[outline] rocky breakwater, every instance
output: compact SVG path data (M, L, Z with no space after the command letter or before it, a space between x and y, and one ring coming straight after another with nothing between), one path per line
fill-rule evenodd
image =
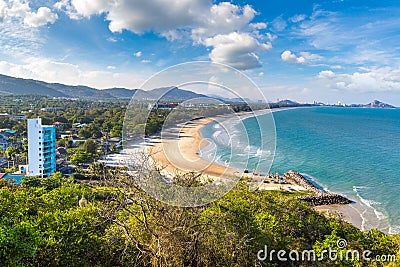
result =
M349 204L353 202L347 198L341 195L333 193L330 193L320 189L298 172L292 170L284 174L285 179L288 181L301 186L310 191L314 192L316 194L305 196L300 196L299 199L307 202L313 206L327 205L338 204Z

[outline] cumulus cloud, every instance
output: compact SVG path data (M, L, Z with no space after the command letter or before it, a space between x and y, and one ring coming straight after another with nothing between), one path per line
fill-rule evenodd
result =
M140 51L137 52L133 55L136 57L141 57L142 56L142 52Z
M300 52L300 56L296 56L294 53L289 50L285 50L281 55L281 59L286 62L290 62L294 63L303 64L310 63L322 60L323 58L322 56L308 52Z
M338 89L354 91L367 92L399 91L400 91L400 70L389 67L378 68L364 69L363 72L355 72L351 74L339 74L329 70L322 71L318 74L318 78L323 80L326 85L331 88Z
M217 34L227 34L236 31L245 31L250 28L255 29L262 29L266 28L266 23L249 23L254 19L256 12L253 8L248 5L242 7L226 2L221 2L221 3L212 5L208 11L206 15L203 20L199 21L197 26L192 29L192 37L195 42L201 42L206 38L213 36Z
M264 35L259 32L267 28L267 24L263 22L251 23L258 13L249 5L240 6L227 2L214 3L210 0L184 0L180 1L160 0L155 1L139 0L121 0L117 1L99 0L62 0L54 5L59 9L64 11L72 18L88 17L98 14L104 14L109 22L109 29L113 32L120 32L125 29L138 34L151 31L172 41L186 37L190 38L195 45L204 45L212 48L209 57L214 61L229 63L233 66L240 66L244 69L261 66L257 54L266 50L271 44L263 44ZM240 44L235 38L242 36L246 43ZM227 47L227 52L221 51Z
M0 16L3 20L8 21L13 18L17 18L22 19L25 24L31 27L37 27L45 25L49 23L54 23L58 19L58 15L54 13L47 7L42 6L38 8L36 12L32 11L29 5L29 2L19 0L11 1L10 7L5 1L1 0L0 3Z
M333 71L329 70L325 70L320 72L319 71L318 78L323 79L330 79L335 77L335 73Z
M223 35L218 35L214 37L205 40L205 45L213 47L213 48L209 56L213 62L223 63L239 69L248 69L260 67L261 65L259 58L256 53L261 53L268 50L272 48L272 45L269 43L261 43L249 34L245 33L238 33L234 32L229 34Z
M35 12L28 12L25 17L24 20L25 24L26 24L33 27L37 27L45 25L49 23L53 23L58 19L58 15L53 13L52 12L48 7L40 7L35 14Z
M301 56L299 57L298 57L290 51L288 49L281 54L281 59L286 62L289 62L302 64L306 63L306 62L305 58Z

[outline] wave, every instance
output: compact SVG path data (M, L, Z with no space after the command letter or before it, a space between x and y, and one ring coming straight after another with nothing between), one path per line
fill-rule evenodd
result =
M390 226L389 230L389 234L400 234L400 225L393 225L395 226Z
M329 192L328 188L326 186L322 185L319 183L318 182L316 178L310 175L305 173L301 173L301 175L314 185L315 187L325 192L326 192L330 193Z
M356 194L360 201L361 202L368 207L372 209L378 221L382 221L388 218L385 216L383 212L380 211L375 207L374 206L382 204L379 202L363 198L360 193L359 189L365 189L368 187L362 186L353 186L353 190Z

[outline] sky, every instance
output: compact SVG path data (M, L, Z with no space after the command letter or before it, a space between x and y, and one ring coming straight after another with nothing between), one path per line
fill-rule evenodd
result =
M375 99L400 106L400 2L396 0L335 0L325 1L298 0L262 1L257 0L239 1L183 0L68 0L44 1L40 0L0 0L0 74L74 85L86 85L101 89L115 87L138 88L152 75L176 64L193 61L205 61L225 64L237 69L253 80L268 100L290 99L302 102L321 101L331 103L367 103Z

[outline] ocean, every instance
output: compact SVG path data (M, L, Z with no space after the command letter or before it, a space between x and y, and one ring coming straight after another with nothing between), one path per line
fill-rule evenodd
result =
M221 164L240 169L256 169L262 173L271 172L277 172L281 173L291 170L296 170L306 175L328 191L340 193L355 201L355 206L363 219L362 228L366 229L377 228L388 233L400 233L400 155L400 109L338 108L319 107L290 109L273 112L276 129L276 149L273 141L273 129L261 130L269 132L261 138L259 126L270 122L270 115L261 115L257 117L249 117L240 121L231 121L225 125L213 123L205 126L200 133L213 143L201 151L201 156L206 159L215 161Z

